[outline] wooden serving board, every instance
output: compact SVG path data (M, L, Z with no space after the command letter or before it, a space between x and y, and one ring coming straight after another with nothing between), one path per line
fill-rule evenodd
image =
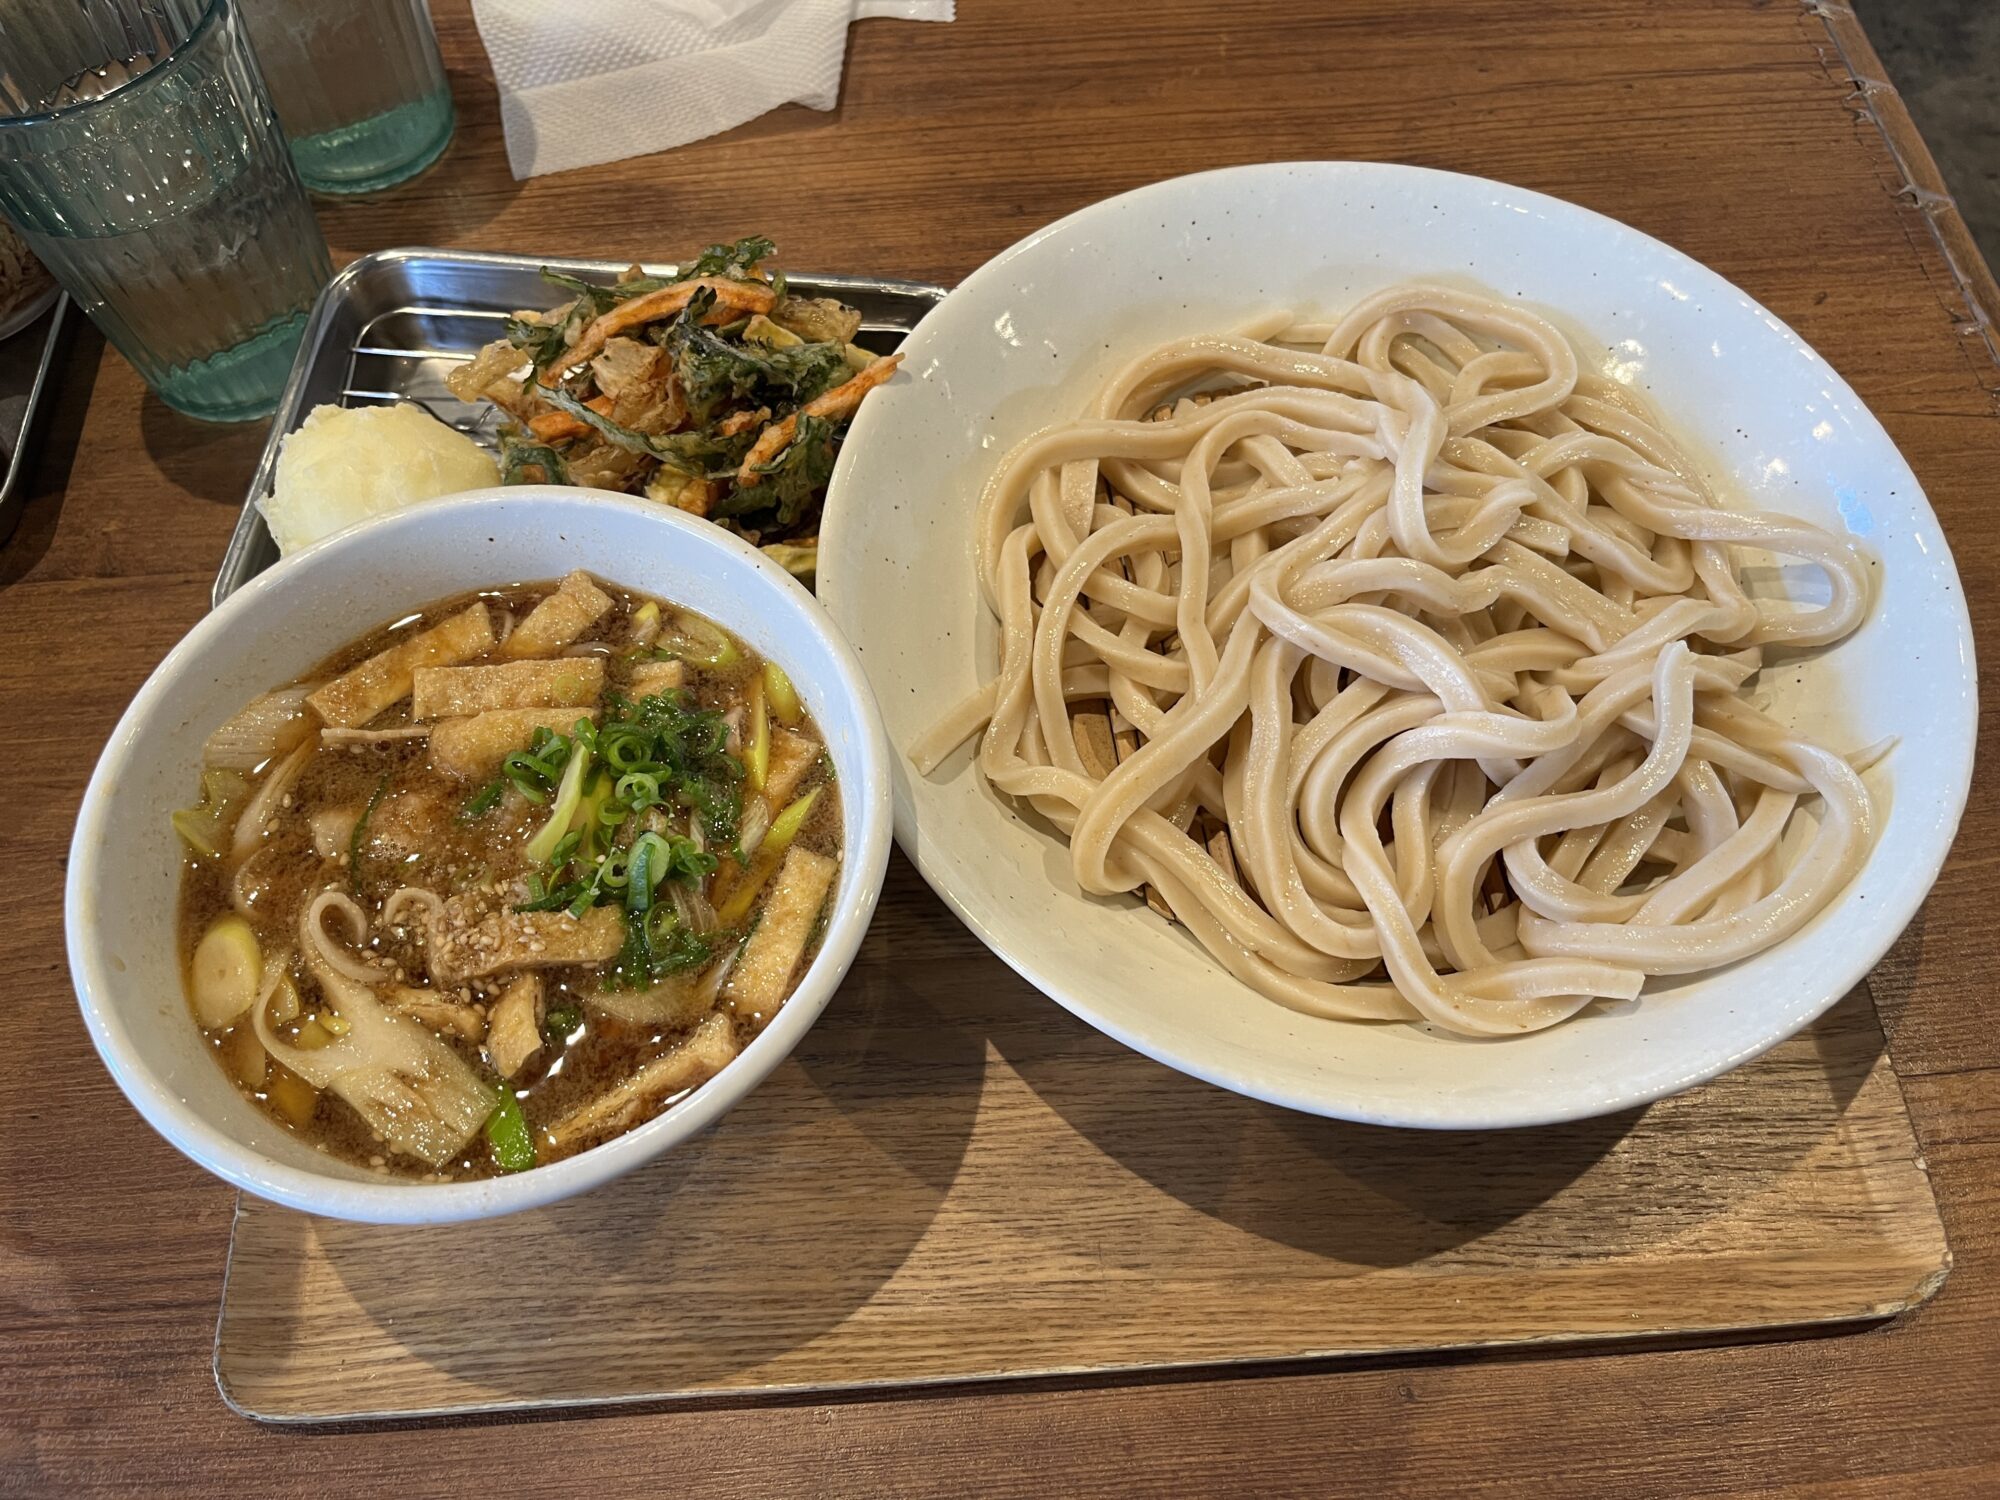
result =
M553 1209L491 1223L421 1231L319 1221L246 1198L240 1204L214 1357L219 1387L237 1410L270 1421L307 1422L736 1393L769 1393L1607 1338L1678 1337L1887 1317L1930 1296L1951 1265L1943 1231L1865 984L1808 1032L1709 1086L1642 1110L1557 1128L1485 1134L1404 1132L1321 1120L1254 1103L1162 1068L1077 1022L990 956L896 857L876 923L843 990L791 1060L707 1136L625 1181Z

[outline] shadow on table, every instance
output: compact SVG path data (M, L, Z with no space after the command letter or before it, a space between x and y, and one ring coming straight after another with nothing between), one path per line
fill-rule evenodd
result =
M995 1019L993 1045L1038 1097L1096 1149L1165 1194L1224 1224L1358 1269L1410 1266L1489 1238L1492 1253L1546 1259L1552 1234L1566 1256L1634 1255L1685 1237L1770 1189L1828 1137L1801 1128L1769 1129L1768 1110L1836 1125L1881 1058L1886 1046L1865 979L1823 1016L1761 1074L1736 1075L1648 1106L1554 1126L1492 1131L1404 1130L1322 1118L1256 1102L1155 1064L1052 1008ZM1100 1248L1139 1267L1152 1264L1148 1246Z
M207 422L173 410L148 388L141 397L140 434L147 452L164 478L194 498L239 510L245 501L247 479L254 471L269 431L269 419L227 423Z
M1064 1017L1069 1036L996 1035L994 1044L1037 1096L1092 1146L1162 1192L1209 1217L1267 1240L1358 1268L1412 1265L1479 1238L1542 1207L1611 1153L1644 1117L1642 1108L1548 1129L1495 1132L1398 1130L1322 1118L1258 1102L1165 1068ZM1144 1262L1147 1247L1133 1246L1134 1259Z
M1924 971L1929 936L1927 919L1929 908L1926 902L1917 912L1864 982L1888 1046L1892 1046L1917 989L1918 978ZM1953 961L1951 954L1933 951L1928 954L1933 963Z
M30 574L50 549L60 522L104 348L104 338L77 308L69 308L39 411L27 435L28 463L21 480L21 498L11 535L0 536L0 588ZM19 337L9 355L32 359L44 325L38 320L34 332Z
M1717 1225L1763 1224L1789 1200L1770 1192L1826 1142L1883 1051L1866 988L1858 988L1778 1058L1648 1108L1553 1128L1485 1133L1401 1131L1326 1120L1262 1105L1163 1068L1084 1026L991 959L897 857L880 913L846 985L795 1054L715 1130L642 1172L561 1206L495 1223L429 1231L325 1223L250 1204L238 1229L221 1362L236 1398L251 1406L301 1400L294 1371L323 1371L343 1346L371 1375L356 1405L382 1411L470 1402L601 1400L823 1376L813 1358L787 1367L782 1359L850 1319L890 1319L860 1343L937 1365L913 1343L960 1325L924 1299L970 1295L959 1322L978 1328L979 1255L1006 1254L1034 1274L1101 1279L1212 1276L1238 1256L1274 1273L1357 1279L1431 1261L1463 1278L1513 1264L1526 1276L1692 1255ZM926 1250L919 1279L882 1305L874 1299L931 1231L950 1195L954 1216ZM310 1309L313 1297L374 1322L381 1332L359 1332ZM960 1181L977 1124L979 1176ZM1249 1253L1239 1231L1280 1248ZM402 1366L405 1352L450 1381ZM1129 1172L1155 1193L1122 1188Z

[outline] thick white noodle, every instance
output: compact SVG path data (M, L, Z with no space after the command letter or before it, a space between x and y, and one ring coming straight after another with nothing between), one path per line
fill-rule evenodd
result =
M1518 305L1420 283L1373 295L1332 325L1270 317L1239 334L1183 338L1120 371L1083 416L1037 434L1007 454L981 496L977 528L982 589L1001 626L998 674L911 747L924 773L983 729L976 763L995 788L1031 805L1069 839L1076 880L1096 894L1151 888L1230 973L1281 1004L1336 1019L1422 1019L1467 1034L1508 1034L1554 1025L1598 999L1634 999L1648 975L1697 972L1749 956L1793 933L1851 882L1872 840L1870 800L1850 762L1757 713L1740 694L1770 646L1819 646L1851 633L1869 607L1868 569L1844 539L1790 518L1723 509L1650 413L1621 386L1588 374L1564 335ZM1829 585L1823 605L1752 600L1738 581L1732 548L1757 548L1819 568ZM1080 749L1071 713L1108 701L1132 749L1110 767Z

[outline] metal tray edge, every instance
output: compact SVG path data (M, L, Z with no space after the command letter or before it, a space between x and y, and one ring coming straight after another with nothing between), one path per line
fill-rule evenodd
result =
M39 415L51 371L62 342L67 319L73 305L66 292L59 292L18 332L24 332L43 316L50 318L25 403L18 432L6 465L4 479L0 479L0 545L11 539L27 501L20 488L30 458Z
M218 607L259 570L253 564L267 536L255 502L270 491L281 442L301 422L305 390L335 317L356 284L384 268L421 259L506 270L538 270L544 266L578 276L615 276L633 262L451 250L420 246L384 248L361 255L335 273L314 303L298 350L211 591L211 607ZM937 306L949 289L921 281L861 275L798 272L789 278L798 284L835 293L872 291ZM648 274L672 274L679 268L673 263L641 262Z

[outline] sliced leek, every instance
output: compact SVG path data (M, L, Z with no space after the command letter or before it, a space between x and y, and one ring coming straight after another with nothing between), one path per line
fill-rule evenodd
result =
M801 720L802 708L796 690L783 668L773 661L766 661L763 670L764 692L771 712L781 725L794 728Z
M190 963L189 994L196 1016L203 1028L216 1029L231 1025L247 1012L257 999L263 976L262 954L255 933L242 917L231 913L216 920L197 944Z

